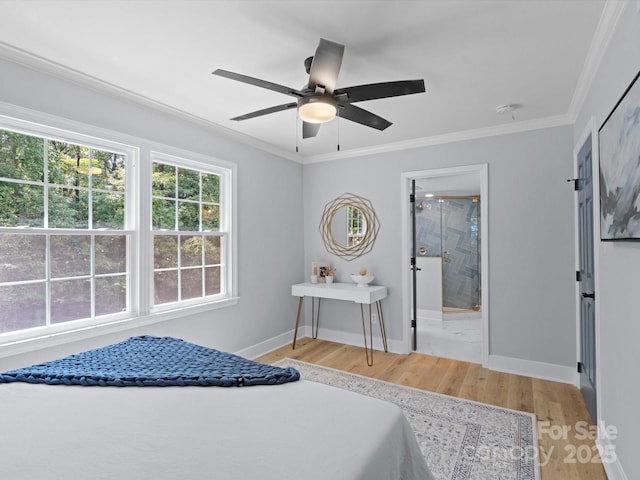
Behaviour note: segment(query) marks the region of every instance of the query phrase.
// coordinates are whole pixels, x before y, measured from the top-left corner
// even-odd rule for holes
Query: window
[[[95,318],[129,311],[129,287],[130,277],[128,253],[132,232],[126,230],[126,175],[128,158],[123,152],[82,144],[30,135],[8,130],[0,130],[0,333],[11,332],[41,327],[45,328],[78,320]]]
[[[235,166],[209,157],[177,151],[178,156],[151,151],[152,146],[141,140],[138,147],[0,116],[0,345],[18,339],[37,338],[56,333],[127,320],[156,321],[154,315],[189,307],[215,308],[234,303],[235,290],[231,198]],[[141,192],[150,192],[146,199]]]
[[[225,295],[228,289],[226,280],[227,222],[225,211],[221,206],[221,188],[224,184],[224,173],[218,169],[202,166],[197,168],[183,166],[184,160],[168,158],[155,153],[152,165],[152,218],[154,259],[153,286],[153,300],[154,306],[197,299],[212,298]]]

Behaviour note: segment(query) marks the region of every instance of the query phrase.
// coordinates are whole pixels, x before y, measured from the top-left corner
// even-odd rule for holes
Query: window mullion
[[[130,178],[133,184],[132,189],[136,194],[129,196],[130,204],[128,208],[134,233],[130,239],[130,260],[131,266],[130,271],[133,276],[130,280],[132,286],[130,290],[132,310],[141,315],[147,315],[153,306],[153,252],[154,238],[152,228],[151,208],[144,208],[152,205],[153,199],[152,195],[151,180],[152,172],[150,163],[138,161],[138,167],[134,171]],[[147,157],[151,154],[145,149],[141,154]]]
[[[45,297],[46,295],[45,304],[45,323],[46,327],[50,327],[51,323],[51,258],[50,237],[50,233],[45,236],[46,251],[45,254],[45,276],[46,280]]]
[[[92,153],[94,149],[89,149],[88,160],[88,189],[87,196],[88,218],[88,223],[87,228],[92,230],[93,226],[93,187],[92,183],[93,157]]]
[[[199,172],[198,178],[199,182],[198,211],[198,226],[200,234],[201,250],[201,266],[200,270],[201,284],[201,296],[204,297],[206,296],[206,288],[205,281],[206,283],[205,268],[205,251],[206,247],[204,234],[202,234],[203,230],[203,181],[202,172]]]
[[[43,144],[43,160],[44,164],[43,169],[43,203],[44,201],[43,210],[44,216],[43,225],[45,228],[49,228],[49,164],[48,159],[49,141],[46,139],[44,139]]]
[[[96,256],[95,235],[90,235],[90,290],[91,291],[90,298],[91,305],[90,306],[91,312],[91,316],[93,319],[96,315],[96,297],[97,291],[96,287],[95,266]]]

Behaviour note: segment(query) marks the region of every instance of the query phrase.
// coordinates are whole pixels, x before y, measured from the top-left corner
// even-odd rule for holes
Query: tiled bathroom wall
[[[480,220],[480,203],[469,198],[433,198],[416,201],[416,236],[417,256],[433,256],[442,257],[443,273],[443,308],[472,309],[480,304],[479,252],[480,248],[479,230]]]

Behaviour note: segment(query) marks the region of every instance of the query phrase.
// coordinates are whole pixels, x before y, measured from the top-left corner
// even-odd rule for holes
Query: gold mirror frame
[[[368,199],[349,193],[345,193],[325,205],[319,228],[325,247],[328,251],[348,261],[355,259],[367,253],[372,249],[379,230],[379,222],[372,205]],[[360,242],[352,246],[345,245],[334,238],[331,227],[332,222],[337,213],[343,208],[351,207],[359,210],[362,214],[366,225],[366,229]]]

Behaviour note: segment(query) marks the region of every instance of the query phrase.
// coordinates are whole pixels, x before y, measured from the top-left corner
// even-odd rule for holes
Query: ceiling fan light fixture
[[[301,98],[298,104],[298,114],[303,121],[316,124],[329,122],[335,118],[337,114],[337,102],[333,97],[326,95],[317,95]]]

